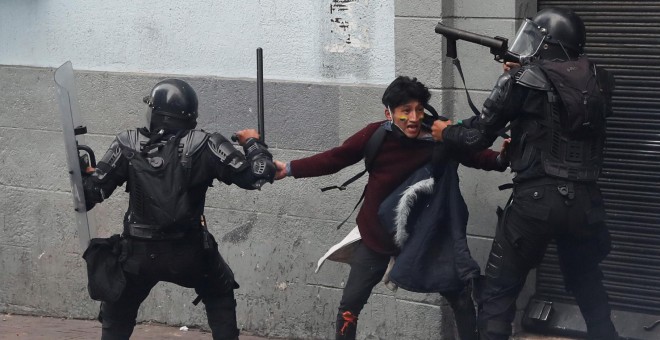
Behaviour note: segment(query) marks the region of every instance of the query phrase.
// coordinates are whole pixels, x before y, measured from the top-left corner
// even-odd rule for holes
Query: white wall
[[[70,59],[76,69],[107,71],[221,76],[254,78],[256,73],[255,48],[264,48],[265,78],[301,81],[386,84],[394,77],[394,0],[204,0],[196,1],[162,0],[135,1],[131,0],[102,1],[98,0],[2,0],[0,4],[0,64],[55,67]]]

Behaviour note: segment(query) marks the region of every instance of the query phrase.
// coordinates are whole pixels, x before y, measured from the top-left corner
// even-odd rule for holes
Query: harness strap
[[[361,177],[367,172],[371,170],[375,158],[378,153],[386,135],[387,131],[382,124],[372,135],[366,143],[364,153],[365,169],[353,176],[342,184],[338,186],[337,185],[321,188],[322,193],[323,192],[334,189],[337,189],[341,191],[345,190],[347,186],[354,182]],[[363,200],[366,192],[366,185],[361,195],[361,196],[349,215],[336,227],[340,229],[352,215]]]
[[[320,189],[323,192],[334,189],[337,189],[341,191],[345,190],[347,185],[349,185],[358,179],[362,176],[367,172],[367,171],[366,167],[364,170],[357,174],[352,177],[340,185],[338,187],[337,185],[325,187]]]
[[[462,81],[467,98],[468,104],[471,109],[476,116],[481,116],[479,111],[474,104],[467,88],[462,69],[459,58],[453,58],[452,61],[456,68],[459,74]],[[510,138],[510,136],[506,133],[511,127],[509,123],[508,125],[496,133],[503,138]]]

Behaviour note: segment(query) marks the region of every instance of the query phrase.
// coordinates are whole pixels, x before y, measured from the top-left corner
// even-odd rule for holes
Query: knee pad
[[[524,254],[514,246],[517,240],[508,240],[503,233],[498,233],[493,241],[491,250],[485,271],[485,276],[490,280],[497,282],[508,282],[512,280],[517,280],[521,277],[526,277],[529,270],[535,263],[535,254]]]
[[[232,270],[220,255],[219,252],[215,251],[211,263],[211,270],[204,278],[195,289],[197,293],[201,298],[217,296],[232,295],[234,290],[240,287],[234,278],[234,275]]]
[[[221,295],[215,295],[203,297],[203,301],[207,309],[209,308],[214,309],[230,309],[234,310],[237,305],[237,301],[236,301],[232,292],[231,294]]]
[[[564,274],[564,283],[566,291],[572,292],[581,286],[587,286],[591,285],[595,282],[601,282],[604,276],[602,272],[598,266],[592,270],[585,272],[568,273]]]
[[[485,271],[486,277],[491,280],[497,280],[512,276],[516,277],[524,273],[523,267],[525,266],[515,259],[518,259],[517,253],[513,246],[503,237],[496,236],[493,242],[491,250]]]

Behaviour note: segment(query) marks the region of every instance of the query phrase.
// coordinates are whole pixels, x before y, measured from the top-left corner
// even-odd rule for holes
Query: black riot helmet
[[[527,19],[520,28],[511,46],[511,52],[520,55],[522,60],[537,57],[544,59],[557,59],[564,60],[575,59],[584,52],[584,47],[586,39],[586,32],[584,24],[582,20],[576,13],[569,9],[561,8],[550,8],[539,11],[532,19]]]
[[[196,120],[198,116],[198,101],[196,93],[188,83],[179,79],[165,79],[154,86],[149,96],[144,97],[143,101],[150,106],[147,115],[147,127],[153,132],[163,129],[168,131],[172,131],[188,129],[193,129],[197,124]]]

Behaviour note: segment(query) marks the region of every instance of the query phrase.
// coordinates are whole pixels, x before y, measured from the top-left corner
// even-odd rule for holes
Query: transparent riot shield
[[[79,150],[86,151],[84,157],[88,157],[91,166],[95,168],[95,162],[94,155],[90,148],[85,145],[84,140],[84,134],[87,132],[86,127],[81,117],[76,93],[72,63],[68,61],[58,68],[55,72],[54,79],[57,86],[57,95],[61,116],[69,177],[71,184],[74,207],[77,225],[77,231],[80,245],[84,251],[87,247],[90,239],[96,237],[96,230],[91,220],[93,220],[86,210],[81,169],[81,164]]]

